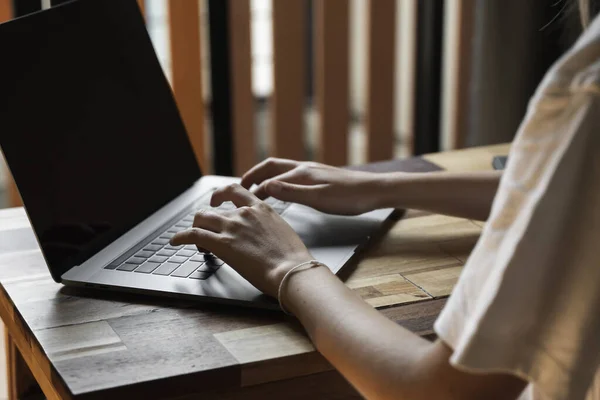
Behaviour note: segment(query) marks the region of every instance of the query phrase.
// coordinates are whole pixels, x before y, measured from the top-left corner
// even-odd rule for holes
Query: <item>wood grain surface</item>
[[[28,367],[48,398],[199,398],[219,399],[248,398],[359,398],[357,394],[316,351],[296,321],[278,312],[245,309],[231,306],[201,305],[183,301],[65,287],[52,281],[22,208],[0,210],[0,315]],[[451,290],[483,226],[466,220],[410,211],[379,240],[372,245],[360,260],[344,269],[340,275],[349,287],[389,318],[422,336],[431,337],[433,323]],[[426,163],[418,159],[412,162],[398,162],[399,168],[409,171],[411,164],[422,170]],[[476,163],[489,155],[489,148],[470,154]],[[457,164],[446,155],[446,165]],[[393,167],[388,163],[383,163],[384,171]],[[491,152],[508,150],[505,146]]]

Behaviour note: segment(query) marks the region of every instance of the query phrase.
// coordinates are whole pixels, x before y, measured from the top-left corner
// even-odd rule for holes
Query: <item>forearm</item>
[[[285,303],[303,324],[318,350],[366,397],[375,399],[398,398],[415,398],[407,395],[410,390],[409,377],[415,370],[415,365],[431,344],[390,321],[348,289],[326,268],[314,268],[293,274],[287,281]]]
[[[385,174],[379,187],[382,207],[417,209],[454,216],[485,221],[488,218],[493,200],[497,190],[502,173],[498,171],[481,171],[483,172],[461,173],[442,172],[428,173],[395,173]]]
[[[516,399],[524,386],[524,382],[512,376],[504,375],[479,375],[462,372],[452,367],[448,362],[453,351],[441,341],[430,343],[396,324],[371,307],[350,290],[326,268],[318,267],[291,274],[286,281],[283,299],[284,303],[300,320],[316,347],[347,380],[365,397],[371,399],[403,399],[407,400],[427,398],[436,399]]]

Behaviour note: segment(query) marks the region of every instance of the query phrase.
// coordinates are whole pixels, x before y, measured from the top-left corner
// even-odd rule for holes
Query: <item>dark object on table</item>
[[[496,156],[493,158],[492,165],[495,170],[504,170],[506,166],[507,160],[507,156]]]

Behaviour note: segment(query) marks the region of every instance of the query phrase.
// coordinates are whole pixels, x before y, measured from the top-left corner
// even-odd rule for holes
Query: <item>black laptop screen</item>
[[[0,145],[14,177],[54,278],[58,280],[62,273],[91,256],[188,188],[200,177],[200,171],[168,85],[153,49],[135,0],[80,0],[0,25]]]

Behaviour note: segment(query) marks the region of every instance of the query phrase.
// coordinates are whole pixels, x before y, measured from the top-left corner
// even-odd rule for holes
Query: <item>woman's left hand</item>
[[[312,256],[304,244],[292,228],[270,207],[240,185],[234,184],[215,190],[211,200],[211,206],[217,207],[226,201],[232,201],[238,209],[223,212],[204,210],[197,213],[192,228],[178,233],[171,240],[172,245],[192,244],[210,251],[227,263],[258,289],[276,298],[280,282],[287,271],[296,265],[311,260]]]

